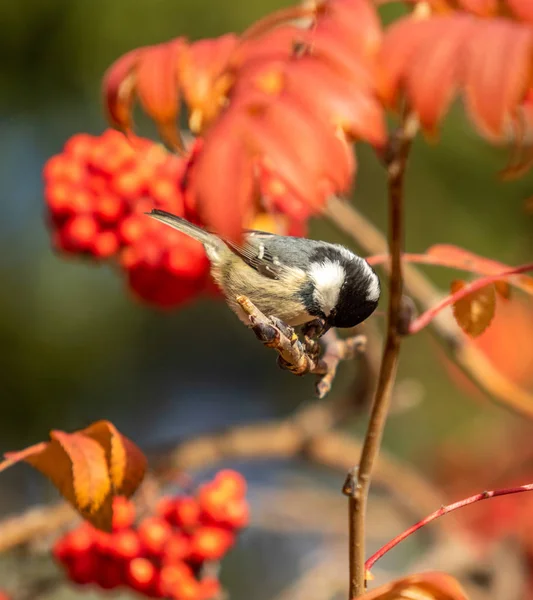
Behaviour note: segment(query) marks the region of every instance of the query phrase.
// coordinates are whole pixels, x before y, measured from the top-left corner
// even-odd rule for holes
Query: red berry
[[[74,189],[70,195],[69,200],[70,204],[69,208],[72,215],[77,216],[85,213],[89,214],[92,210],[94,203],[94,196],[92,192],[85,188],[80,188],[78,189]]]
[[[121,172],[113,178],[111,185],[114,192],[128,200],[133,200],[142,195],[145,182],[145,178],[135,169],[128,169]]]
[[[165,520],[158,517],[149,517],[142,520],[138,528],[138,532],[140,540],[145,550],[149,553],[156,556],[161,556],[167,543],[172,536],[172,529],[168,523]]]
[[[98,556],[103,557],[108,557],[113,555],[114,551],[114,545],[112,535],[106,532],[98,530],[95,530],[94,533],[95,538],[94,547],[94,551]]]
[[[123,529],[112,534],[111,544],[113,555],[120,560],[127,561],[140,556],[142,549],[142,545],[137,532],[131,529]]]
[[[170,525],[174,525],[175,498],[168,496],[162,496],[158,501],[156,507],[156,514],[166,520]]]
[[[118,232],[123,242],[127,244],[131,244],[141,239],[146,231],[148,224],[148,217],[139,215],[131,215],[120,222],[118,228]]]
[[[87,555],[79,557],[75,560],[67,565],[67,574],[69,579],[76,584],[83,585],[95,582],[100,562],[96,556],[88,553]]]
[[[101,560],[96,575],[96,583],[103,589],[110,590],[118,587],[124,583],[125,577],[123,569],[121,565],[112,559],[105,560]]]
[[[122,215],[125,209],[125,203],[121,197],[107,193],[101,193],[95,198],[94,207],[94,213],[97,219],[102,222],[108,224],[114,224]]]
[[[171,597],[177,600],[200,600],[201,596],[201,590],[200,583],[194,578],[186,578],[176,584]]]
[[[229,500],[227,491],[221,487],[217,486],[215,482],[210,482],[201,486],[198,493],[198,501],[202,511],[202,520],[215,523],[224,519],[225,515],[225,507]]]
[[[140,557],[134,559],[127,565],[126,572],[126,577],[128,582],[133,589],[139,592],[147,594],[154,588],[157,580],[157,570],[154,564],[149,559]]]
[[[195,526],[199,523],[200,512],[200,508],[197,501],[191,497],[181,497],[176,499],[174,517],[176,525],[185,529],[189,529]]]
[[[45,191],[45,199],[49,209],[53,217],[63,217],[71,214],[71,199],[72,187],[70,183],[59,181],[53,181],[46,186]]]
[[[191,545],[190,538],[185,534],[181,532],[175,532],[165,545],[163,552],[162,560],[164,564],[175,564],[189,557]]]
[[[250,515],[249,506],[245,499],[241,498],[242,499],[235,499],[228,501],[225,507],[223,520],[219,523],[235,529],[241,529],[247,526],[250,520]]]
[[[64,147],[64,152],[73,157],[80,160],[85,160],[89,154],[94,145],[96,138],[88,134],[81,133],[73,136],[67,141]]]
[[[206,577],[200,581],[200,595],[203,600],[209,600],[216,597],[220,595],[221,591],[221,586],[219,580],[213,577]]]
[[[77,183],[81,182],[84,176],[84,170],[81,164],[71,157],[61,153],[50,158],[46,163],[43,169],[43,176],[46,182],[56,182],[60,180],[72,183]]]
[[[85,215],[80,215],[71,219],[66,223],[61,232],[61,238],[66,249],[75,250],[85,250],[89,249],[94,238],[98,232],[98,227],[96,222],[92,217]]]
[[[54,555],[60,562],[64,562],[86,556],[90,554],[94,547],[95,542],[94,529],[87,525],[82,525],[79,527],[69,532],[57,541],[54,550]]]
[[[171,565],[165,565],[161,568],[159,582],[159,592],[166,597],[178,597],[176,594],[178,590],[183,583],[194,579],[194,575],[192,569],[186,564],[182,562],[178,562]]]
[[[113,231],[105,231],[96,235],[93,239],[90,248],[91,253],[97,258],[103,258],[101,259],[109,258],[117,253],[120,248],[118,237]]]
[[[136,510],[132,501],[123,496],[116,496],[113,498],[113,502],[112,509],[113,507],[112,526],[114,531],[128,528],[132,526],[134,522],[136,514]]]
[[[52,553],[56,561],[60,563],[66,563],[70,556],[70,547],[64,535],[55,541],[52,549]]]
[[[247,486],[245,478],[239,473],[233,470],[225,469],[218,472],[214,480],[215,485],[220,489],[223,489],[230,497],[242,497],[246,492]]]
[[[228,550],[234,542],[234,535],[230,532],[221,528],[209,526],[205,526],[196,530],[192,536],[191,541],[191,548],[190,552],[191,558],[194,562],[202,562],[205,560],[219,560]]]

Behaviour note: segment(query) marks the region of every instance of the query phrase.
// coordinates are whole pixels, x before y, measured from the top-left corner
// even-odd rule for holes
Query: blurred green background
[[[221,303],[206,301],[169,313],[159,312],[132,300],[116,272],[54,255],[44,221],[41,170],[45,161],[60,150],[67,138],[78,132],[99,133],[106,128],[99,97],[101,75],[113,60],[131,48],[185,35],[192,39],[243,30],[252,21],[287,2],[268,0],[222,2],[213,0],[20,0],[0,3],[0,169],[2,208],[0,223],[0,451],[17,449],[46,438],[49,429],[77,429],[105,417],[147,450],[177,441],[180,437],[231,424],[285,415],[312,397],[312,380],[295,378],[277,368],[274,359]],[[505,165],[505,152],[490,147],[476,136],[457,108],[446,121],[439,144],[416,143],[408,178],[406,248],[417,253],[436,243],[453,243],[513,265],[529,260],[533,253],[532,218],[523,211],[524,200],[533,194],[533,176],[505,184],[498,181],[497,170]],[[437,443],[450,439],[467,444],[471,425],[482,418],[507,427],[517,418],[495,405],[476,403],[450,381],[425,333],[404,342],[399,381],[416,381],[423,401],[411,410],[392,416],[385,441],[388,448],[423,468]],[[384,173],[368,148],[359,150],[360,167],[353,203],[382,229],[386,227]],[[23,466],[0,477],[0,512],[5,514],[52,497],[50,490]],[[349,242],[327,223],[314,222],[312,235]],[[332,393],[342,393],[350,379],[345,364]],[[444,289],[451,277],[448,271],[431,271]],[[183,344],[194,333],[195,345]]]

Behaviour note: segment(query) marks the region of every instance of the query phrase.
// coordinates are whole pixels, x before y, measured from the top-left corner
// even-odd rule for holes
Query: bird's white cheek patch
[[[313,279],[315,286],[315,299],[318,303],[327,316],[336,305],[339,297],[340,291],[346,276],[344,268],[338,263],[329,261],[318,263],[311,265],[309,276]]]
[[[379,280],[376,274],[372,272],[372,275],[369,281],[369,285],[368,285],[366,297],[367,301],[374,302],[378,300],[380,296],[380,287]]]

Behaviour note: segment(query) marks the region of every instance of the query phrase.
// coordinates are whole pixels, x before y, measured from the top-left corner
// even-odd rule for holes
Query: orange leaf
[[[112,125],[122,130],[127,130],[131,129],[131,110],[133,102],[135,83],[135,76],[134,72],[140,56],[141,56],[144,48],[138,48],[123,55],[110,66],[105,73],[102,86],[104,97],[104,101],[107,111],[109,119]]]
[[[364,57],[373,57],[379,48],[382,36],[381,24],[377,13],[372,3],[365,0],[336,0],[323,3],[319,9],[317,21],[320,28],[330,29],[336,33],[337,37],[345,42],[354,54]]]
[[[510,285],[507,281],[503,280],[499,280],[494,282],[495,290],[501,298],[505,299],[509,299],[511,294],[511,289]]]
[[[458,324],[464,332],[473,337],[480,335],[490,324],[494,316],[496,299],[494,284],[490,284],[478,290],[477,290],[458,300],[453,305],[453,314]],[[451,285],[451,293],[455,294],[465,287],[466,283],[461,280],[454,280]]]
[[[533,30],[524,24],[497,15],[490,19],[477,17],[468,12],[454,11],[445,16],[432,16],[422,20],[409,16],[396,21],[386,32],[379,58],[382,96],[388,104],[395,105],[403,88],[407,93],[410,104],[426,129],[433,130],[448,108],[452,98],[458,92],[463,94],[470,117],[484,135],[493,141],[505,141],[510,125],[516,124],[518,111],[526,95],[530,81],[529,67],[533,50]],[[488,6],[476,0],[477,8],[483,12]]]
[[[98,442],[105,451],[112,486],[114,494],[129,497],[136,491],[145,475],[147,463],[146,458],[136,445],[120,433],[113,424],[108,421],[102,420],[93,424],[81,432],[86,436]]]
[[[520,19],[528,22],[533,23],[533,3],[529,0],[506,0],[509,7],[516,15]]]
[[[137,93],[144,110],[156,121],[162,138],[174,149],[181,149],[182,145],[179,133],[177,120],[179,115],[180,101],[178,83],[178,61],[186,42],[179,38],[170,42],[146,48],[139,59],[136,72],[137,84]]]
[[[374,145],[381,146],[385,143],[386,131],[383,111],[369,86],[365,86],[358,82],[354,82],[332,69],[322,61],[309,57],[305,57],[292,63],[287,72],[287,91],[294,96],[311,112],[315,115],[327,115],[333,127],[340,127],[353,138],[362,138]]]
[[[249,100],[243,99],[243,103],[249,103],[248,131],[253,135],[253,147],[257,156],[265,158],[272,169],[293,193],[302,197],[316,210],[322,206],[326,197],[325,190],[328,183],[338,192],[346,192],[349,188],[355,169],[355,163],[352,151],[343,141],[336,136],[333,128],[324,118],[313,115],[295,98],[287,94],[283,94],[269,104],[265,101],[255,110],[251,95]]]
[[[466,103],[472,119],[486,136],[496,139],[501,139],[505,133],[506,121],[524,97],[530,78],[529,72],[533,47],[533,34],[529,29],[518,24],[500,19],[492,21],[481,22],[470,32],[476,36],[469,40],[467,58],[465,62],[465,75],[464,84]]]
[[[363,595],[360,600],[400,600],[404,599],[437,600],[468,600],[467,596],[455,578],[444,573],[436,572],[428,572],[408,576],[383,585]]]
[[[5,453],[5,461],[0,463],[0,472],[21,461],[28,463],[50,479],[53,484],[63,496],[82,516],[97,528],[110,531],[112,522],[112,505],[114,495],[131,495],[139,485],[143,477],[146,465],[146,460],[138,448],[129,440],[120,434],[112,424],[105,421],[101,421],[82,431],[67,433],[55,430],[50,433],[51,441],[38,443],[21,451]]]
[[[252,159],[242,138],[242,116],[229,109],[209,130],[201,149],[190,170],[190,189],[199,214],[206,225],[221,235],[237,242],[241,240],[243,223],[249,219],[253,205],[254,184]]]
[[[58,431],[51,431],[52,440],[47,443],[43,442],[21,451],[5,453],[6,461],[0,465],[0,470],[21,461],[27,462],[51,480],[53,484],[68,502],[86,519],[96,526],[106,526],[106,515],[111,520],[111,500],[110,496],[111,486],[104,450],[98,443],[78,433],[69,434]]]

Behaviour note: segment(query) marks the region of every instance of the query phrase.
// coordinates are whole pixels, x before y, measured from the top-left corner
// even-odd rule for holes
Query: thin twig
[[[350,525],[349,529],[350,557],[350,599],[356,598],[364,594],[366,589],[365,543],[367,503],[372,473],[379,451],[386,420],[389,409],[392,389],[395,379],[401,341],[400,325],[403,287],[401,258],[403,242],[404,181],[406,167],[412,140],[416,133],[419,124],[412,115],[408,114],[404,118],[401,126],[391,138],[387,160],[389,212],[390,277],[387,333],[375,397],[364,442],[360,461],[355,479],[356,484],[349,498]]]
[[[505,272],[514,268],[513,267],[500,262],[481,257],[467,251],[464,251],[465,256],[460,259],[453,255],[453,251],[448,255],[437,255],[432,252],[432,247],[425,254],[411,253],[402,253],[402,259],[403,263],[421,264],[433,267],[441,267],[474,273],[479,276],[487,276]],[[517,288],[530,295],[533,295],[533,278],[525,275],[518,275],[515,277],[510,278],[509,284]],[[372,266],[382,265],[389,262],[389,258],[388,254],[379,254],[366,257],[366,261]],[[409,287],[407,274],[405,278],[406,287]]]
[[[274,349],[279,353],[278,365],[296,375],[315,374],[319,376],[316,386],[316,391],[319,398],[323,398],[330,390],[340,360],[351,360],[355,355],[364,351],[366,340],[365,336],[359,335],[343,340],[339,339],[334,331],[330,330],[321,339],[326,351],[321,358],[311,354],[299,339],[293,329],[278,319],[265,316],[246,296],[239,296],[236,300],[249,318],[252,328],[257,338],[266,346]]]
[[[491,491],[485,491],[440,508],[427,516],[394,538],[386,544],[366,561],[366,569],[370,570],[376,562],[393,548],[412,534],[438,518],[456,510],[483,500],[508,495],[529,491],[533,491],[533,483],[515,487],[502,489]]]

